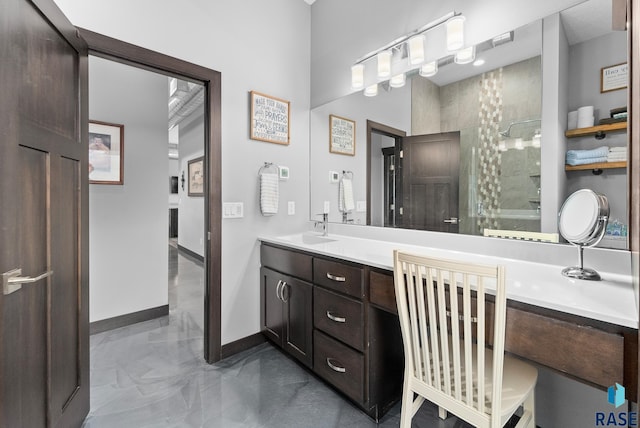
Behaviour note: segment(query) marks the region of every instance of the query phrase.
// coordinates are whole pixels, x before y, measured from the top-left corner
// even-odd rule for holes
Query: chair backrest
[[[485,228],[482,235],[489,237],[494,237],[523,240],[541,242],[559,243],[559,233],[550,233],[536,232],[512,230],[490,229]]]
[[[503,266],[485,266],[423,257],[395,250],[394,255],[394,274],[396,297],[405,351],[405,376],[411,376],[422,389],[422,395],[430,401],[475,425],[499,426],[504,349],[506,302],[504,271]],[[485,347],[491,344],[493,348],[492,380],[490,385],[485,385],[485,362]],[[493,300],[493,306],[485,304],[487,300]]]

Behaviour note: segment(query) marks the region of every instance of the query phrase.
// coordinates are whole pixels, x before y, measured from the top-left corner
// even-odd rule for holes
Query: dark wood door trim
[[[222,205],[221,192],[221,73],[201,66],[96,33],[82,28],[77,29],[87,43],[90,54],[122,63],[187,80],[191,80],[204,84],[206,93],[204,110],[205,126],[205,166],[208,188],[205,192],[205,206],[208,207],[205,216],[205,231],[208,235],[208,243],[205,247],[205,314],[204,357],[209,364],[221,360],[221,209]]]
[[[406,132],[386,125],[369,120],[367,120],[366,143],[366,188],[367,202],[366,225],[371,225],[371,155],[372,133],[382,134],[395,139],[396,143],[399,138],[405,137],[407,134]]]

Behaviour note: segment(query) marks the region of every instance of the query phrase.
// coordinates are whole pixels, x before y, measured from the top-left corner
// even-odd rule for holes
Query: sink
[[[303,234],[302,233],[301,238],[302,243],[310,245],[321,244],[326,243],[333,242],[336,240],[323,236],[319,235],[307,234]]]

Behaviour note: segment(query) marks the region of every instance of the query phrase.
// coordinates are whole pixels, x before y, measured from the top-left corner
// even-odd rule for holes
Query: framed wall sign
[[[623,63],[601,68],[601,87],[600,92],[603,93],[626,88],[628,84],[628,63]]]
[[[123,175],[124,165],[124,125],[95,121],[89,121],[89,182],[92,184],[100,184],[123,185],[124,181]]]
[[[290,102],[285,100],[269,96],[255,91],[250,91],[250,98],[251,111],[250,116],[250,139],[280,144],[288,145],[290,141]]]
[[[334,115],[330,115],[329,118],[330,122],[329,126],[330,132],[330,152],[339,154],[355,156],[355,121]]]
[[[199,157],[188,161],[188,178],[187,182],[188,186],[188,196],[204,196],[204,167],[203,163],[204,157]]]

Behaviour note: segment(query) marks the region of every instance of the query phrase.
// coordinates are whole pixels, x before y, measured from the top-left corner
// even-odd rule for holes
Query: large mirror
[[[452,57],[439,58],[438,72],[432,77],[422,77],[417,71],[409,72],[405,86],[391,88],[388,83],[379,84],[377,96],[367,97],[357,92],[313,109],[311,113],[310,188],[312,217],[327,211],[330,222],[336,222],[481,235],[493,230],[532,232],[556,232],[557,205],[545,204],[542,195],[561,201],[577,189],[588,188],[608,196],[611,208],[611,221],[620,226],[604,238],[600,246],[627,249],[625,230],[627,219],[626,168],[591,169],[564,171],[564,152],[568,150],[627,146],[626,132],[607,133],[604,141],[589,137],[568,138],[544,134],[543,111],[550,105],[565,106],[568,112],[582,106],[594,105],[594,125],[611,116],[609,111],[626,106],[626,88],[602,93],[600,74],[604,68],[626,62],[626,32],[611,30],[611,0],[589,0],[559,14],[561,33],[558,52],[566,54],[557,68],[558,78],[543,80],[543,64],[553,52],[543,52],[543,23],[539,20],[476,45],[476,63],[455,64]],[[355,148],[353,156],[330,152],[330,115],[348,119],[355,123]],[[559,167],[563,177],[544,188],[544,174],[555,174]],[[348,185],[346,194],[354,202],[344,209],[344,178]],[[558,90],[545,90],[544,84],[557,84]]]

